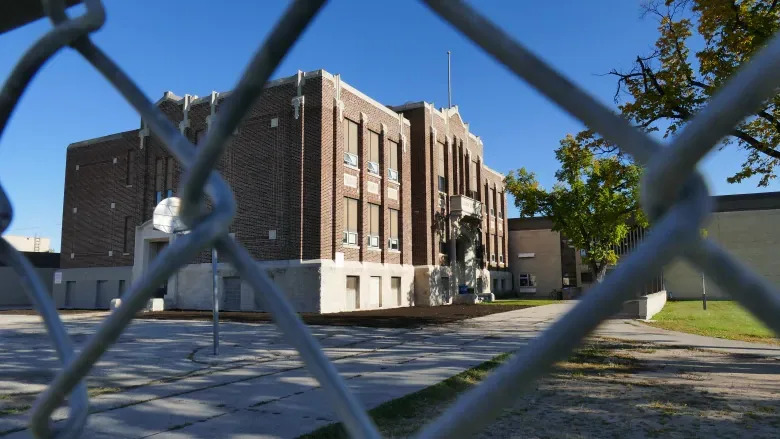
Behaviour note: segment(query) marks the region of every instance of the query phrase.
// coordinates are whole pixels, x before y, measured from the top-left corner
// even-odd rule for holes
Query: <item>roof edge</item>
[[[134,129],[121,132],[103,136],[71,143],[67,147],[68,150],[90,145],[104,142],[121,138],[126,134],[139,131],[138,129]]]

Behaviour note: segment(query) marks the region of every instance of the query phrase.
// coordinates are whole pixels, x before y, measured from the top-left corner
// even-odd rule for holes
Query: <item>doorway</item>
[[[159,254],[169,245],[169,241],[149,241],[149,255],[148,260],[150,263],[154,261]],[[165,282],[157,287],[153,296],[155,298],[164,298],[167,293],[168,283],[166,280]]]

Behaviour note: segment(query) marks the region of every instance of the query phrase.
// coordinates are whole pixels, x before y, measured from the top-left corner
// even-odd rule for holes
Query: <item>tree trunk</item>
[[[606,262],[602,262],[598,267],[595,272],[596,274],[596,282],[598,283],[602,283],[604,279],[607,269],[608,264]]]

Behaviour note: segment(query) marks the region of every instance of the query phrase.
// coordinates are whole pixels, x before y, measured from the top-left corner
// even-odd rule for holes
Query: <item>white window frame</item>
[[[388,248],[391,250],[399,250],[399,239],[397,238],[389,238],[388,241]]]
[[[537,287],[536,280],[536,276],[530,273],[519,273],[518,276],[518,281],[519,287]],[[525,280],[525,285],[523,284]]]
[[[355,154],[347,152],[344,152],[344,163],[349,166],[351,166],[357,168],[359,163],[358,162],[358,156]]]
[[[344,244],[353,245],[357,245],[357,232],[352,232],[344,231],[343,234],[343,242]]]
[[[390,168],[388,168],[388,179],[392,181],[399,182],[399,174],[397,170]]]

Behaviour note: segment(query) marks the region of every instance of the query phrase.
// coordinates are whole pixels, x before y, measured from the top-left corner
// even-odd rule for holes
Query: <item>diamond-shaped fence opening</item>
[[[77,17],[66,16],[65,8],[78,0],[44,0],[40,3],[17,1],[13,13],[0,17],[0,34],[46,14],[54,26],[24,53],[0,90],[0,135],[23,91],[44,62],[65,46],[74,48],[122,94],[187,171],[181,189],[182,217],[192,231],[165,248],[142,279],[131,286],[123,297],[123,305],[107,317],[77,356],[47,290],[29,262],[4,240],[0,238],[0,258],[17,272],[43,321],[64,367],[37,400],[31,412],[30,428],[35,437],[78,437],[87,419],[88,402],[84,377],[146,303],[160,284],[202,250],[214,246],[233,264],[258,295],[289,343],[295,347],[308,368],[328,394],[341,420],[353,437],[380,437],[376,428],[279,289],[257,266],[247,251],[226,234],[236,209],[230,188],[214,169],[228,139],[249,107],[255,103],[271,73],[326,1],[322,0],[294,0],[254,56],[199,148],[195,149],[113,61],[88,36],[103,25],[106,17],[100,0],[84,0],[87,12]],[[637,287],[652,279],[666,263],[677,257],[685,257],[775,331],[780,334],[780,293],[715,244],[700,237],[699,230],[711,210],[709,192],[695,166],[733,127],[763,101],[776,94],[780,83],[780,37],[776,36],[715,95],[712,100],[668,146],[661,146],[584,92],[472,8],[459,0],[423,0],[433,11],[554,102],[627,153],[647,169],[642,193],[644,209],[654,221],[653,233],[601,284],[593,288],[574,308],[476,388],[461,396],[456,403],[421,432],[422,437],[466,437],[478,431],[555,362],[569,354],[601,321],[611,316]],[[0,186],[0,233],[6,229],[14,213],[5,191]],[[49,416],[67,398],[70,409],[68,419],[54,430]],[[213,209],[204,218],[199,204],[204,194],[211,198]]]

